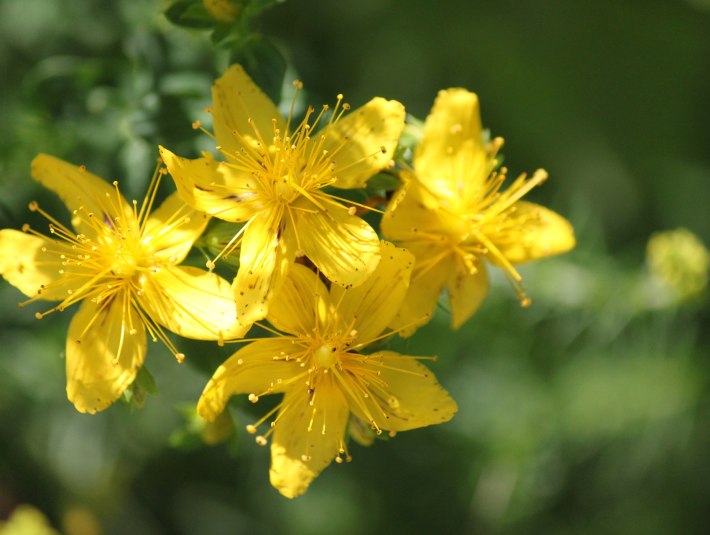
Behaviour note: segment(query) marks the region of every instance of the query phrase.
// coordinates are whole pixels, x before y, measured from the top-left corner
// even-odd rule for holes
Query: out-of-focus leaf
[[[123,400],[130,405],[131,409],[139,409],[143,407],[147,395],[155,395],[159,392],[154,378],[145,365],[139,371],[133,383],[124,391]]]
[[[208,422],[197,415],[194,404],[181,406],[177,409],[184,422],[170,435],[169,444],[173,447],[185,450],[196,449],[205,445],[216,445],[225,442],[235,435],[235,425],[229,411],[224,411],[212,422]]]
[[[386,193],[396,190],[401,185],[401,181],[396,176],[385,173],[379,173],[369,179],[366,185],[366,191],[371,195],[382,197],[385,197]]]
[[[240,41],[247,31],[241,25],[229,24],[218,24],[215,28],[210,37],[213,44],[222,46],[238,48],[240,45]]]
[[[216,22],[206,9],[200,0],[179,0],[171,5],[164,13],[167,19],[176,25],[189,28],[212,28]]]
[[[257,85],[276,103],[280,102],[281,90],[286,69],[286,61],[276,47],[261,35],[253,34],[232,54],[231,63],[240,63]]]
[[[158,388],[155,380],[152,374],[146,366],[142,366],[135,379],[134,384],[138,386],[142,389],[147,393],[153,395],[158,394]]]

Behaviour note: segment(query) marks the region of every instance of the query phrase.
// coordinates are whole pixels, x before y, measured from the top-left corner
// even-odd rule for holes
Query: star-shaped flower
[[[410,291],[393,326],[404,327],[402,334],[411,334],[417,324],[425,323],[431,317],[442,289],[447,287],[452,316],[452,328],[458,328],[478,309],[488,291],[488,278],[484,259],[501,268],[514,287],[525,307],[529,304],[516,264],[570,250],[575,244],[573,230],[569,222],[554,212],[539,205],[521,200],[530,190],[547,179],[547,172],[538,169],[530,178],[522,174],[505,191],[501,191],[507,170],[498,166],[497,152],[502,145],[502,138],[496,138],[486,146],[484,142],[477,95],[466,90],[455,88],[441,91],[424,126],[422,138],[413,155],[413,170],[402,173],[406,183],[400,192],[394,196],[382,220],[382,234],[412,252],[416,258]]]
[[[246,330],[236,322],[236,310],[229,283],[217,275],[198,268],[179,265],[207,224],[209,217],[186,206],[176,194],[169,196],[156,211],[150,213],[159,182],[157,171],[142,207],[127,202],[120,193],[116,181],[112,186],[84,169],[47,155],[39,155],[32,162],[32,177],[59,195],[72,214],[72,229],[59,222],[33,202],[29,207],[49,220],[50,238],[25,225],[22,232],[11,229],[0,230],[0,274],[29,298],[26,303],[43,300],[59,301],[58,305],[36,315],[39,319],[54,311],[61,311],[76,303],[81,303],[70,324],[66,346],[67,395],[79,411],[91,413],[105,409],[115,401],[133,381],[146,356],[146,334],[165,343],[180,362],[184,358],[167,336],[165,329],[189,338],[211,340],[241,337]]]
[[[296,257],[306,255],[328,279],[343,287],[358,286],[373,272],[379,260],[379,237],[369,224],[355,214],[354,202],[340,200],[328,187],[343,189],[360,188],[374,174],[389,164],[404,124],[404,107],[398,102],[375,98],[360,108],[346,114],[347,107],[339,94],[336,106],[329,115],[327,106],[318,114],[310,107],[300,124],[292,124],[293,107],[288,118],[284,120],[276,107],[251,80],[239,65],[229,68],[212,87],[214,134],[226,161],[217,161],[208,155],[196,160],[184,159],[161,147],[161,154],[184,200],[193,207],[223,220],[244,223],[224,253],[230,252],[240,246],[240,267],[233,284],[239,320],[246,325],[266,316],[271,300]]]
[[[272,302],[267,319],[278,330],[276,337],[254,341],[238,351],[219,367],[207,385],[199,401],[197,412],[210,421],[223,411],[228,400],[233,394],[247,394],[253,403],[266,394],[285,394],[280,403],[256,423],[247,426],[248,432],[257,433],[260,426],[266,425],[268,431],[255,437],[263,446],[272,435],[270,482],[285,496],[294,497],[304,493],[313,479],[333,461],[349,460],[345,438],[346,427],[351,416],[368,423],[378,433],[403,431],[448,421],[457,410],[456,404],[417,357],[399,355],[390,351],[366,352],[367,346],[389,334],[383,332],[396,314],[408,288],[413,261],[410,253],[383,242],[380,263],[369,279],[359,287],[346,289],[334,284],[328,288],[314,272],[300,264],[293,265],[277,299]],[[270,424],[264,424],[275,414]]]

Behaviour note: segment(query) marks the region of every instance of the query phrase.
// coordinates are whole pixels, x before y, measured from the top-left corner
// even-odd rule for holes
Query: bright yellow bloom
[[[488,291],[488,279],[484,259],[501,268],[514,287],[525,307],[531,302],[523,290],[521,277],[513,265],[534,259],[567,251],[575,245],[573,230],[568,221],[546,208],[520,199],[548,176],[544,170],[537,170],[530,179],[523,174],[504,192],[501,187],[506,177],[506,168],[498,169],[497,152],[503,141],[498,137],[486,146],[483,137],[477,95],[463,89],[448,89],[440,92],[425,123],[422,137],[413,157],[414,172],[404,172],[405,186],[393,199],[382,221],[383,234],[411,251],[417,257],[410,291],[394,326],[423,324],[431,317],[442,288],[447,287],[452,315],[452,328],[458,328],[478,309]],[[411,327],[402,334],[410,334],[415,330]]]
[[[394,317],[407,291],[413,262],[412,254],[383,242],[381,261],[372,276],[362,285],[348,290],[334,284],[328,289],[314,272],[299,263],[293,266],[276,300],[272,302],[267,319],[281,332],[276,337],[254,341],[238,351],[219,367],[207,385],[198,403],[198,414],[210,421],[223,411],[228,400],[233,394],[248,394],[251,401],[256,402],[264,394],[283,393],[283,399],[273,410],[247,429],[251,433],[257,433],[259,427],[277,413],[265,434],[256,436],[257,443],[264,445],[272,435],[270,482],[284,495],[291,498],[304,493],[312,480],[335,459],[338,463],[349,459],[344,435],[350,415],[368,423],[378,434],[385,430],[392,433],[448,421],[457,410],[457,406],[428,369],[419,363],[417,357],[404,356],[388,351],[366,354],[361,352],[370,344],[384,337],[382,333]]]
[[[245,223],[223,253],[227,254],[240,245],[240,268],[233,284],[240,322],[247,324],[266,316],[271,299],[296,256],[306,255],[328,279],[343,287],[358,286],[373,272],[379,260],[379,238],[370,225],[355,215],[355,207],[342,204],[339,198],[323,190],[328,186],[345,189],[362,187],[371,176],[389,164],[404,124],[404,109],[400,103],[377,98],[343,117],[347,107],[340,94],[329,120],[324,119],[327,106],[316,116],[312,107],[298,126],[292,124],[293,106],[288,119],[284,121],[275,106],[238,65],[229,68],[212,89],[214,134],[227,161],[218,162],[208,155],[196,160],[182,159],[161,146],[161,154],[184,200],[190,205],[223,220]],[[317,126],[324,122],[324,126],[315,134]]]
[[[176,193],[171,196],[151,215],[160,175],[157,171],[142,207],[125,202],[115,181],[112,186],[84,169],[47,155],[38,155],[32,163],[32,177],[59,195],[71,212],[74,231],[58,222],[33,202],[29,207],[49,219],[51,239],[25,225],[24,232],[8,229],[0,230],[0,274],[31,299],[24,304],[40,300],[61,301],[45,313],[36,313],[38,319],[82,301],[69,327],[66,349],[67,395],[79,411],[92,413],[104,409],[114,402],[134,380],[146,354],[146,334],[165,343],[180,361],[184,358],[167,337],[164,328],[189,338],[215,340],[242,336],[245,330],[236,321],[236,311],[228,281],[199,268],[179,266],[208,222],[208,216],[185,206]]]

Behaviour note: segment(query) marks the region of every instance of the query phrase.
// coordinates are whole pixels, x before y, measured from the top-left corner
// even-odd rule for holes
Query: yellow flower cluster
[[[145,358],[147,336],[163,342],[181,362],[183,358],[166,331],[193,339],[248,342],[215,371],[198,402],[197,413],[209,422],[219,417],[231,396],[244,393],[255,404],[266,394],[283,394],[282,401],[246,429],[263,445],[271,442],[271,482],[284,496],[298,497],[330,462],[350,460],[345,436],[363,436],[357,429],[389,434],[448,421],[458,408],[421,359],[372,347],[392,334],[407,336],[430,319],[443,288],[447,288],[454,329],[462,325],[479,307],[488,290],[486,261],[501,268],[526,306],[529,302],[515,264],[568,250],[575,245],[571,225],[553,211],[520,199],[548,176],[541,170],[517,178],[507,190],[502,188],[507,173],[496,156],[503,140],[484,141],[476,95],[460,88],[440,92],[410,161],[393,161],[406,120],[403,104],[377,97],[352,112],[339,94],[334,107],[308,108],[300,123],[294,119],[294,105],[286,119],[239,65],[232,67],[212,87],[213,132],[220,158],[207,153],[197,159],[185,159],[160,146],[161,161],[142,204],[127,202],[118,189],[85,170],[44,154],[34,158],[31,176],[61,197],[71,214],[71,227],[60,223],[34,202],[29,207],[49,220],[48,235],[29,227],[0,230],[0,273],[32,301],[58,301],[37,318],[78,304],[66,341],[67,395],[80,412],[97,412],[109,406],[132,384]],[[212,217],[233,225],[234,231],[225,248],[202,269],[182,264]],[[348,201],[346,190],[362,190],[370,178],[383,171],[399,178],[401,186],[388,200]],[[212,271],[217,261],[229,255],[239,256],[238,270],[232,284]],[[178,190],[153,211],[161,176],[170,173]],[[249,342],[244,337],[255,322],[274,336]],[[368,210],[382,213],[381,234],[361,217]]]

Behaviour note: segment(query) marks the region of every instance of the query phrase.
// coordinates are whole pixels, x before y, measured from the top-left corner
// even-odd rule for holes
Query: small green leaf
[[[147,395],[154,395],[158,393],[157,385],[152,375],[146,366],[142,366],[133,382],[123,393],[123,400],[129,405],[131,409],[139,409],[143,407]]]
[[[170,446],[184,450],[196,449],[205,445],[213,446],[227,441],[235,437],[235,426],[229,411],[225,410],[212,422],[208,422],[197,415],[194,404],[188,404],[177,407],[182,419],[182,424],[174,430],[168,440]]]
[[[143,389],[147,393],[153,395],[157,394],[158,390],[156,382],[152,374],[145,365],[140,368],[135,380],[133,383]]]
[[[387,192],[392,192],[399,188],[401,182],[398,177],[388,173],[378,173],[368,180],[366,187],[366,191],[372,196],[386,197]]]
[[[210,221],[206,230],[195,244],[195,247],[201,251],[209,259],[213,259],[220,254],[219,263],[223,263],[233,268],[238,268],[239,264],[239,249],[233,250],[228,254],[224,254],[225,249],[228,248],[235,235],[237,235],[244,224],[228,222],[216,219]]]
[[[237,63],[241,64],[257,85],[276,103],[280,101],[282,85],[286,69],[286,61],[276,47],[261,35],[255,34],[247,39],[232,55],[230,63]]]
[[[240,25],[228,24],[218,24],[214,29],[210,36],[211,40],[214,45],[228,45],[230,41],[238,44],[238,43],[242,36],[243,30]]]
[[[201,0],[178,0],[167,9],[164,14],[172,23],[182,27],[207,29],[215,26],[216,22],[206,10]]]

